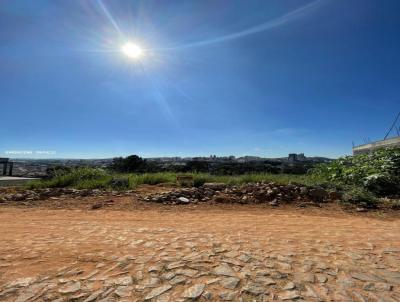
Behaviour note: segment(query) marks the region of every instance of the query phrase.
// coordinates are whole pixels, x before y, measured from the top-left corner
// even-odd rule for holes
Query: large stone
[[[178,200],[179,202],[184,203],[189,203],[190,201],[188,198],[184,197],[179,197]]]
[[[28,292],[26,292],[19,294],[17,298],[14,302],[24,302],[28,301],[34,297],[35,295],[35,293],[27,291]]]
[[[168,272],[164,274],[163,273],[162,278],[166,280],[170,280],[176,276],[177,275],[173,272]]]
[[[326,283],[328,280],[327,276],[325,275],[317,275],[317,278],[318,282],[322,283]]]
[[[294,282],[289,282],[282,288],[285,290],[291,290],[295,288],[296,286]]]
[[[236,273],[235,272],[229,265],[225,264],[221,264],[214,269],[214,273],[218,275],[228,276],[232,277],[236,277]]]
[[[153,288],[158,287],[159,283],[160,285],[161,280],[159,278],[153,277],[151,277],[142,281],[145,281],[143,282],[143,286],[146,288]]]
[[[383,280],[377,276],[371,274],[363,273],[353,273],[351,274],[352,278],[362,281],[369,282],[378,282]]]
[[[119,297],[123,298],[130,297],[132,294],[132,288],[128,286],[119,286],[115,291],[114,293]]]
[[[199,272],[197,270],[191,269],[179,269],[174,272],[178,275],[183,275],[188,277],[192,277],[197,276],[195,275]]]
[[[173,262],[169,264],[165,267],[169,270],[175,269],[176,268],[183,267],[185,264],[182,262]]]
[[[114,279],[114,284],[117,285],[124,286],[131,285],[133,282],[132,277],[128,276],[126,277],[122,277]]]
[[[171,302],[170,295],[169,293],[165,293],[159,296],[152,300],[155,302]]]
[[[63,294],[67,294],[74,293],[80,290],[81,286],[81,283],[79,282],[72,282],[74,283],[70,283],[65,286],[60,288],[58,291],[59,293]]]
[[[231,289],[235,289],[240,281],[240,279],[233,277],[229,277],[221,279],[220,283],[224,288]]]
[[[265,277],[260,276],[262,277],[257,277],[255,280],[255,282],[265,285],[272,285],[276,284],[276,281],[271,278]]]
[[[286,291],[279,294],[279,299],[284,300],[291,300],[300,298],[300,296],[298,292],[296,291]]]
[[[363,289],[369,291],[391,291],[393,287],[390,284],[381,282],[376,283],[370,282],[369,282],[364,285]]]
[[[219,294],[219,297],[222,299],[220,300],[226,301],[230,301],[234,300],[237,295],[235,292],[229,292],[225,291],[227,292],[223,292]]]
[[[310,190],[309,193],[308,193],[312,200],[319,202],[321,202],[325,200],[328,194],[327,191],[321,188],[314,188]]]
[[[8,284],[7,287],[25,287],[31,285],[34,281],[35,283],[35,278],[27,277],[29,278],[20,278],[13,281]]]
[[[248,262],[251,260],[251,256],[250,256],[247,254],[242,253],[238,258],[240,260],[247,263]]]
[[[400,285],[400,272],[396,271],[398,272],[392,271],[384,270],[379,272],[379,275],[387,281],[394,284],[399,285]]]
[[[312,283],[315,282],[315,276],[311,273],[297,273],[293,275],[295,276],[294,277],[295,281],[302,282],[308,282]]]
[[[182,296],[185,298],[191,299],[195,299],[199,297],[203,292],[205,287],[205,284],[196,284],[190,287],[185,290]]]
[[[255,295],[259,295],[264,294],[266,293],[266,289],[260,284],[252,282],[250,282],[247,284],[242,289],[242,291],[248,293]]]
[[[165,285],[155,288],[148,293],[145,297],[144,299],[146,300],[150,300],[158,296],[171,289],[173,287],[170,285]]]
[[[174,279],[169,280],[169,283],[172,285],[181,284],[179,283],[184,283],[186,282],[186,278],[182,276],[177,276],[173,278]]]
[[[84,302],[91,302],[96,300],[99,295],[103,293],[103,290],[100,290],[93,292],[90,296],[83,301]]]

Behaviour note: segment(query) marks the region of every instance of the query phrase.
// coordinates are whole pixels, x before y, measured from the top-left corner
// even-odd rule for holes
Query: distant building
[[[244,163],[257,161],[261,161],[263,159],[257,156],[242,156],[244,157],[240,157],[235,160],[239,163]]]
[[[396,137],[388,139],[377,141],[370,143],[357,146],[353,147],[353,155],[361,154],[365,154],[373,151],[377,149],[384,148],[396,147],[400,147],[400,137]]]
[[[9,158],[0,158],[0,164],[4,165],[3,166],[2,173],[3,176],[6,176],[8,174],[10,176],[12,176],[13,166],[13,162],[11,162],[10,163]],[[7,173],[7,168],[9,169]]]
[[[303,154],[305,153],[295,154],[297,153],[292,153],[288,155],[288,161],[291,162],[305,161],[306,159],[305,155]]]

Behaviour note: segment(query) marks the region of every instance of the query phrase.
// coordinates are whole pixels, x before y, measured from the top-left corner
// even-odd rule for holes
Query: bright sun
[[[128,57],[133,59],[137,59],[141,58],[144,54],[143,49],[141,48],[136,44],[129,42],[128,42],[121,47],[122,52]]]

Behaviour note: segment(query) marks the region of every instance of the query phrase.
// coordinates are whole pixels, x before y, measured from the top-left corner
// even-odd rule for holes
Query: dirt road
[[[128,211],[57,210],[42,208],[25,209],[0,207],[0,301],[7,301],[255,301],[400,301],[400,219],[387,220],[347,215],[327,215],[323,212],[311,215],[289,210],[272,210],[256,207],[187,209],[183,206],[171,210],[154,208]]]

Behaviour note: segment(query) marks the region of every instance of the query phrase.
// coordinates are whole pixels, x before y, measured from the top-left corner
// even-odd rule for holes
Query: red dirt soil
[[[143,301],[150,297],[155,289],[167,290],[153,297],[151,301],[186,301],[185,292],[193,285],[204,287],[197,298],[201,301],[265,301],[288,300],[319,301],[400,301],[400,222],[398,214],[380,212],[352,214],[333,204],[320,208],[296,208],[292,206],[273,208],[262,205],[215,205],[205,204],[182,206],[170,206],[140,202],[135,197],[115,197],[89,198],[75,200],[50,200],[38,202],[34,205],[0,206],[0,301],[8,301]],[[235,277],[216,273],[218,265],[229,265]],[[165,273],[172,273],[182,279],[178,284],[171,284]],[[93,203],[114,200],[98,210],[91,210]],[[261,284],[262,290],[258,291],[254,284]],[[237,278],[238,283],[232,282],[226,278]],[[176,263],[177,267],[169,269],[170,264]],[[23,283],[15,286],[12,282]],[[294,287],[287,285],[293,281]],[[148,189],[142,189],[141,195]],[[125,281],[119,277],[128,277]],[[88,298],[94,294],[94,300]]]

